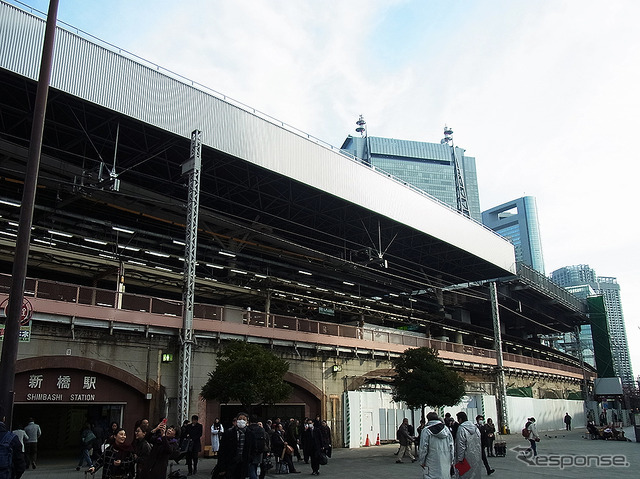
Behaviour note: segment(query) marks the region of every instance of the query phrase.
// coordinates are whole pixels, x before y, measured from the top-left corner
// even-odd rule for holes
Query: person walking
[[[312,420],[309,418],[304,418],[303,429],[300,440],[300,446],[302,449],[302,451],[305,465],[309,463],[310,455],[310,451],[309,453],[310,446],[305,443],[306,436],[306,432],[310,424],[312,424]]]
[[[565,415],[564,419],[564,423],[567,431],[571,431],[571,424],[572,418],[569,414],[568,411]]]
[[[13,432],[18,438],[21,444],[21,448],[23,456],[24,456],[25,464],[26,464],[25,444],[26,440],[27,442],[28,436],[24,430],[23,426],[20,423],[15,430]]]
[[[331,430],[328,425],[326,420],[321,420],[321,424],[319,429],[322,437],[322,441],[325,446],[325,451],[328,457],[330,458],[332,454],[332,447]]]
[[[529,430],[529,434],[528,439],[530,443],[530,449],[533,453],[533,456],[536,457],[537,455],[537,444],[540,440],[537,429],[535,417],[530,417],[526,425],[526,429]]]
[[[299,444],[299,439],[298,426],[294,418],[290,418],[285,430],[285,439],[288,445],[293,448],[293,454],[299,462],[301,459],[301,457],[298,444]]]
[[[421,430],[420,435],[418,454],[419,463],[423,470],[423,479],[449,479],[451,468],[454,462],[454,441],[450,430],[438,416],[436,412],[429,412],[426,418],[427,422]]]
[[[250,414],[250,422],[246,429],[245,442],[243,453],[243,461],[247,463],[248,473],[249,479],[258,479],[258,467],[262,464],[266,450],[266,432],[258,422],[258,417],[254,414]]]
[[[260,465],[260,470],[259,479],[264,479],[267,472],[273,465],[271,461],[272,454],[271,453],[271,440],[270,442],[271,431],[270,427],[265,428],[262,422],[258,421],[257,425],[263,430],[265,443],[264,448],[265,451],[263,455],[262,461]]]
[[[197,415],[193,415],[191,419],[192,421],[185,427],[186,431],[186,438],[191,440],[190,446],[186,451],[186,462],[188,470],[188,475],[192,475],[197,473],[198,459],[199,453],[202,449],[201,442],[201,438],[203,434],[203,426],[198,421],[199,417]]]
[[[476,418],[476,426],[480,432],[481,442],[481,453],[482,461],[486,469],[488,475],[494,474],[495,470],[490,467],[485,450],[488,446],[489,442],[488,436],[487,427],[484,421],[484,416],[478,415]]]
[[[212,473],[213,478],[216,474],[222,475],[227,479],[245,479],[248,475],[248,469],[247,465],[243,460],[245,444],[247,420],[247,413],[238,413],[235,419],[235,424],[224,432],[220,442],[220,447],[218,455],[218,461]]]
[[[8,472],[8,479],[18,479],[22,476],[26,469],[25,458],[18,436],[10,431],[5,423],[5,415],[3,406],[0,406],[0,444],[7,444],[11,451],[11,471]]]
[[[217,456],[220,446],[220,438],[224,432],[224,428],[221,423],[219,418],[215,418],[214,422],[211,427],[210,432],[211,430],[211,449],[214,457]]]
[[[402,423],[398,429],[397,434],[398,439],[400,443],[400,448],[398,452],[398,458],[395,463],[402,463],[402,460],[405,454],[409,456],[414,463],[416,460],[411,451],[414,441],[413,437],[409,434],[409,427],[408,418],[404,418]]]
[[[32,469],[36,469],[37,454],[38,446],[38,441],[41,435],[41,429],[39,425],[35,423],[34,419],[30,417],[28,420],[28,423],[24,430],[28,437],[27,441],[25,444],[25,453],[28,460],[27,464],[27,468],[31,465]]]
[[[148,425],[141,423],[134,428],[134,438],[132,445],[135,457],[135,465],[136,477],[140,476],[141,469],[148,457],[152,449],[152,445],[147,438],[151,438],[151,433],[150,435]]]
[[[78,465],[76,466],[76,470],[79,471],[86,461],[87,467],[90,467],[94,464],[91,458],[91,450],[93,446],[94,441],[96,437],[91,428],[89,423],[87,422],[81,432],[80,443],[80,455]]]
[[[487,453],[486,453],[488,457],[494,457],[493,442],[494,444],[496,430],[495,425],[490,417],[485,425],[487,433]]]
[[[320,466],[322,462],[321,456],[326,455],[329,445],[323,436],[322,427],[321,422],[317,423],[309,420],[308,426],[304,433],[305,437],[304,441],[305,445],[308,449],[312,470],[312,475],[319,475]]]
[[[470,468],[464,475],[464,479],[480,479],[481,475],[482,457],[480,432],[474,423],[468,420],[467,414],[462,411],[456,414],[457,420],[459,424],[456,435],[455,444],[456,466],[466,460]]]

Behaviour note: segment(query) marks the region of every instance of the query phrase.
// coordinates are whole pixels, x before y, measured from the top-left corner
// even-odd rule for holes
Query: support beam
[[[181,337],[181,360],[180,365],[178,419],[180,425],[189,418],[190,394],[190,382],[192,351],[192,347],[194,340],[193,319],[197,253],[197,240],[200,186],[201,180],[201,159],[202,135],[199,130],[193,130],[191,138],[190,159],[182,165],[182,174],[189,174],[186,234],[183,293],[183,327]]]
[[[20,217],[12,273],[12,278],[8,305],[6,311],[6,319],[3,344],[0,360],[0,404],[6,417],[6,425],[11,431],[14,397],[15,375],[15,364],[18,356],[19,334],[23,308],[24,292],[29,255],[31,232],[40,164],[48,96],[52,67],[58,5],[58,0],[50,0],[46,24],[33,117],[20,213]]]
[[[497,294],[496,282],[490,282],[490,291],[494,336],[494,342],[497,360],[496,375],[496,380],[497,384],[496,391],[496,396],[498,411],[498,425],[501,433],[508,433],[509,429],[508,415],[507,411],[506,402],[507,397],[506,392],[506,387],[504,373],[502,348],[501,329],[499,314],[499,308]]]

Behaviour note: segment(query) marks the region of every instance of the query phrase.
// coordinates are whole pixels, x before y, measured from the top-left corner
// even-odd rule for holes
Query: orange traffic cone
[[[375,446],[379,446],[381,445],[380,442],[380,437],[378,432],[376,442],[375,441]]]
[[[370,442],[368,434],[366,436],[366,440],[364,446],[364,447],[368,447],[370,446]]]

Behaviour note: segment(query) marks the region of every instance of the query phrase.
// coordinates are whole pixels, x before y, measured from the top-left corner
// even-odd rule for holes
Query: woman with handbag
[[[536,457],[537,455],[537,442],[541,441],[537,430],[536,421],[534,417],[530,417],[526,426],[529,431],[528,439],[530,443],[531,447],[531,451],[533,452],[533,456]]]
[[[112,445],[106,449],[103,453],[87,471],[93,474],[102,467],[103,468],[102,479],[132,479],[135,474],[135,459],[133,449],[131,445],[125,444],[126,438],[126,431],[122,428],[117,428],[114,432],[114,441]]]

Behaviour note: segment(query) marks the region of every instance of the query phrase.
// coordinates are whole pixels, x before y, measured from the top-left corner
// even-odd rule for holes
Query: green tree
[[[426,406],[436,407],[445,406],[453,406],[459,403],[465,392],[465,386],[464,379],[456,372],[446,366],[442,360],[438,358],[438,352],[430,348],[424,347],[406,350],[403,355],[393,360],[396,375],[392,383],[394,389],[393,400],[398,401],[403,401],[412,409],[422,409]]]
[[[283,377],[289,368],[289,363],[276,356],[270,351],[259,345],[238,341],[232,341],[218,356],[217,366],[215,370],[209,373],[209,378],[202,388],[201,395],[206,400],[218,400],[222,403],[227,403],[231,400],[239,401],[246,412],[250,414],[252,405],[273,404],[287,399],[292,391],[291,386],[283,381]]]

